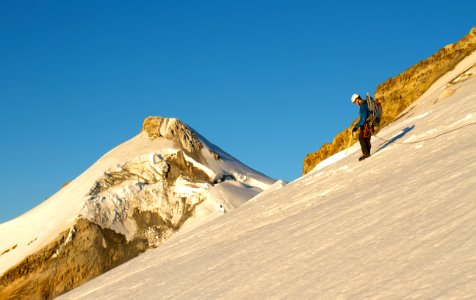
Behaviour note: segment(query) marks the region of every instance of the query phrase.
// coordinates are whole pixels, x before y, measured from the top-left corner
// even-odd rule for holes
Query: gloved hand
[[[357,129],[355,126],[352,130],[352,134],[353,133],[358,130]]]

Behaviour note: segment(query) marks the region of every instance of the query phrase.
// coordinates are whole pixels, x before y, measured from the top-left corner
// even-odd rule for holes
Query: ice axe
[[[353,136],[354,136],[354,132],[351,132],[350,138],[349,139],[348,144],[346,148],[346,153],[345,153],[347,157],[349,146],[350,148],[351,141],[354,139],[355,140]]]

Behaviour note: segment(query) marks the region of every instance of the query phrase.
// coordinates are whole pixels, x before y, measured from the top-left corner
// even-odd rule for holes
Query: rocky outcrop
[[[395,77],[389,79],[377,87],[375,94],[375,98],[381,102],[383,107],[383,114],[381,124],[381,128],[394,120],[412,103],[416,100],[440,77],[453,69],[457,64],[474,51],[476,50],[476,28],[473,28],[470,33],[454,44],[449,45],[440,50],[428,59],[422,61]],[[350,138],[351,133],[351,129],[355,124],[355,120],[351,126],[338,134],[331,143],[323,145],[318,151],[307,155],[304,160],[303,169],[303,175],[312,170],[319,162],[340,151],[344,150]]]
[[[391,122],[412,103],[417,99],[438,79],[445,74],[454,69],[457,64],[470,54],[476,50],[476,28],[473,28],[470,33],[454,44],[447,45],[429,58],[420,62],[397,76],[389,79],[378,86],[375,93],[375,97],[381,101],[385,108],[385,113],[382,118],[383,125],[387,125]]]
[[[202,142],[198,138],[195,132],[194,132],[186,125],[178,119],[170,118],[164,118],[158,117],[150,116],[145,119],[143,123],[142,132],[144,132],[151,138],[157,138],[162,137],[170,140],[174,142],[190,153],[196,152],[200,151],[203,147]]]
[[[139,163],[126,163],[122,166],[107,172],[97,180],[95,185],[91,190],[87,201],[82,210],[81,217],[86,219],[105,228],[111,228],[125,236],[129,241],[140,236],[146,239],[150,247],[156,247],[162,241],[155,236],[161,236],[164,231],[176,231],[193,214],[194,208],[205,200],[203,193],[207,188],[212,186],[214,178],[210,178],[202,171],[186,160],[183,151],[178,151],[159,160],[154,164],[148,161]],[[160,221],[144,228],[140,228],[141,221],[136,219],[136,215],[143,210],[155,214]],[[183,185],[187,185],[188,191],[187,195],[183,195],[179,192]]]
[[[21,263],[8,271],[0,279],[0,299],[51,299],[78,286],[145,251],[148,247],[147,239],[137,238],[128,242],[124,236],[109,229],[105,229],[84,219],[79,219],[71,229],[64,232],[51,243],[36,253],[30,256]]]
[[[202,141],[198,138],[198,134],[192,129],[187,126],[186,124],[179,120],[174,118],[164,118],[156,116],[149,116],[143,121],[142,132],[152,139],[161,138],[165,138],[173,142],[175,145],[184,149],[185,153],[201,162],[199,154],[204,146]],[[210,153],[217,160],[221,159],[217,153],[209,149]]]

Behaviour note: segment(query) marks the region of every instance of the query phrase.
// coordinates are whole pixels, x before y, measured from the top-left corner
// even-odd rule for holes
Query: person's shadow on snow
[[[379,147],[375,153],[376,153],[382,150],[393,143],[400,139],[404,136],[409,132],[415,128],[415,125],[411,125],[413,126],[409,126],[402,130],[402,132],[394,137],[390,140],[387,141]]]

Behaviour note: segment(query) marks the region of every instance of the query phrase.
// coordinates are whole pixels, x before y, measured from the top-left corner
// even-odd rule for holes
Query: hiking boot
[[[371,156],[369,155],[364,155],[360,157],[359,160],[360,161],[361,161]]]

